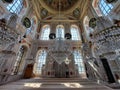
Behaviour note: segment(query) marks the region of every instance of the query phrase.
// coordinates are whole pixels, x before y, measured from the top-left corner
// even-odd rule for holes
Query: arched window
[[[58,25],[56,28],[56,36],[57,38],[61,38],[64,39],[64,26],[62,25]]]
[[[82,60],[82,56],[80,52],[77,50],[76,50],[73,52],[75,63],[78,67],[79,73],[85,73],[84,65]]]
[[[47,55],[47,52],[44,50],[40,50],[40,51],[37,57],[36,64],[34,68],[34,73],[37,74],[41,74],[41,72],[42,68],[45,63]]]
[[[71,30],[72,40],[82,40],[80,38],[79,31],[77,30],[79,30],[77,26],[76,25],[72,25],[71,28]]]
[[[25,53],[25,47],[22,46],[19,51],[17,55],[17,57],[16,61],[14,65],[13,72],[13,74],[17,74],[19,70],[20,66],[22,62],[23,57]]]
[[[86,37],[87,40],[90,40],[90,33],[93,32],[93,29],[89,27],[89,22],[90,20],[88,16],[85,16],[83,23],[84,25],[84,33]]]
[[[41,40],[49,40],[50,28],[50,26],[48,25],[46,25],[42,27]]]
[[[112,4],[108,4],[105,0],[99,0],[99,5],[100,11],[101,11],[104,16],[105,14],[105,16],[109,14],[109,12],[113,9],[113,5]]]
[[[8,5],[7,8],[10,12],[18,14],[20,13],[23,7],[23,0],[14,0],[13,3]]]

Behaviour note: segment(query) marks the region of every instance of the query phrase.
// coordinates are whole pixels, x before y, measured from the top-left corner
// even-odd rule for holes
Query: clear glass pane
[[[77,50],[75,50],[73,54],[74,54],[75,65],[76,63],[78,66],[79,73],[85,73],[84,66],[82,59],[82,57],[79,51]]]
[[[43,65],[45,64],[47,53],[45,50],[41,50],[41,51],[38,56],[38,59],[36,63],[35,73],[37,74],[41,74],[41,70]]]
[[[56,29],[56,36],[57,38],[61,38],[64,39],[64,26],[60,25],[58,25]]]
[[[45,26],[44,25],[42,29],[41,40],[49,40],[50,28],[50,26],[48,25]]]
[[[106,3],[106,1],[104,0],[99,0],[99,5],[100,11],[104,14],[102,15],[106,15],[105,16],[109,14],[109,12],[113,9],[113,5],[111,4]]]
[[[72,40],[81,40],[80,37],[78,30],[78,27],[76,26],[71,26],[71,30]]]
[[[7,8],[10,12],[14,13],[19,14],[22,9],[23,3],[23,1],[21,0],[14,0],[14,2],[13,3],[8,5]]]

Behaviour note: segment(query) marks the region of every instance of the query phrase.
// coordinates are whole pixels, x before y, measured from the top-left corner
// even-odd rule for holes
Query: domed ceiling
[[[87,12],[87,10],[89,6],[90,0],[31,0],[31,3],[35,11],[37,16],[40,20],[50,17],[63,17],[70,18],[68,17],[72,18],[71,17],[76,20],[78,20],[84,17],[84,16]]]
[[[63,11],[67,10],[74,6],[78,1],[79,0],[43,0],[45,4],[49,6],[51,8],[58,11],[60,10]]]

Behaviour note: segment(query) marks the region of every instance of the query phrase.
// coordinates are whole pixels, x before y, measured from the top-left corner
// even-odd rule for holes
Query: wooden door
[[[27,66],[25,70],[24,77],[25,78],[31,78],[33,73],[33,66],[34,65],[30,64],[28,65]]]

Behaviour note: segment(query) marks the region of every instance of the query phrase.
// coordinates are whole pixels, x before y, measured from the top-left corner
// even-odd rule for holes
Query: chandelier
[[[49,45],[48,50],[48,55],[50,55],[53,59],[54,60],[60,64],[63,62],[68,62],[66,63],[70,62],[69,56],[70,57],[72,55],[72,51],[70,43],[65,42],[63,39],[64,38],[59,37],[57,38],[54,40],[53,39],[53,44],[51,45]]]
[[[59,26],[58,29],[59,32],[57,33],[59,34],[56,38],[56,34],[52,33],[49,35],[50,40],[51,39],[55,39],[53,40],[53,44],[51,45],[49,45],[48,50],[48,55],[59,64],[63,63],[64,62],[67,64],[69,64],[71,60],[70,61],[70,57],[72,54],[72,49],[70,43],[66,42],[62,36],[61,27]],[[60,18],[58,18],[60,21],[61,17],[60,15],[61,13],[60,14],[61,8],[61,1],[59,0],[59,11],[58,15],[59,13],[58,17]],[[71,37],[71,36],[68,32],[66,35],[65,33],[65,38],[68,39],[72,38]],[[57,24],[59,25],[60,25],[61,24]]]

